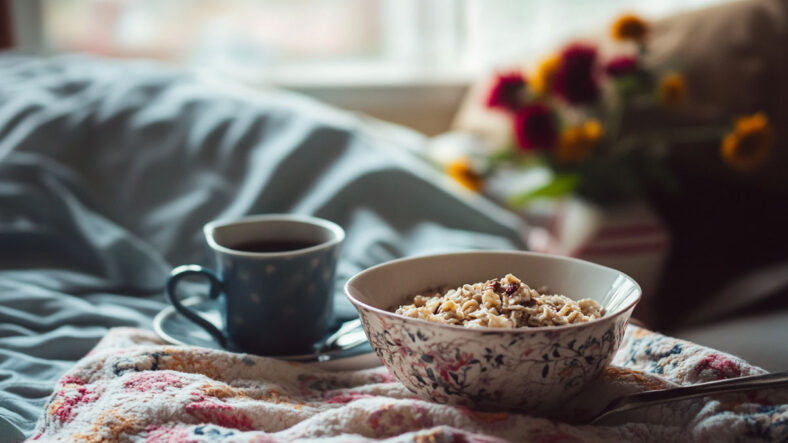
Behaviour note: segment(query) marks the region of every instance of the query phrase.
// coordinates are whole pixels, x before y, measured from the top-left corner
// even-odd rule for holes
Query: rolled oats
[[[586,322],[603,316],[606,310],[592,299],[573,300],[563,295],[547,293],[547,288],[541,287],[539,291],[533,289],[512,274],[503,277],[473,284],[466,284],[454,289],[445,289],[425,295],[420,294],[415,296],[412,303],[399,306],[395,312],[408,317],[424,319],[430,321],[473,328],[478,327],[509,328],[549,326]]]

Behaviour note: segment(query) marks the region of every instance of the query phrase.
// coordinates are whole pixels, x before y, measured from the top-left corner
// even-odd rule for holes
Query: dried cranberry
[[[516,282],[513,282],[506,287],[506,294],[510,296],[519,289],[520,285]]]
[[[493,290],[494,292],[499,293],[501,289],[501,285],[499,281],[497,280],[493,280],[489,283],[488,283],[487,287]]]

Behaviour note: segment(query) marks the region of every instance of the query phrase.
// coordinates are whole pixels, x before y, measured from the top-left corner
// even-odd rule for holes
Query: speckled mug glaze
[[[312,353],[315,342],[323,338],[334,320],[333,304],[334,278],[340,244],[344,238],[344,232],[338,225],[326,220],[301,215],[271,214],[215,221],[204,226],[204,234],[215,263],[213,268],[196,265],[184,265],[173,269],[168,282],[167,292],[171,303],[184,316],[206,330],[224,347],[233,350],[273,356]],[[180,302],[176,288],[182,277],[197,274],[211,283],[209,297],[219,299],[224,324],[219,328]],[[272,241],[276,240],[300,241],[313,245],[307,248],[270,252],[257,252],[234,249],[233,246],[252,241]]]
[[[575,259],[525,252],[492,252],[459,253],[418,257],[392,261],[366,270],[353,277],[345,286],[346,295],[358,310],[365,331],[373,348],[382,361],[403,384],[420,397],[441,403],[458,404],[478,408],[518,408],[545,415],[573,396],[604,367],[609,364],[621,342],[627,322],[642,293],[637,283],[624,274],[612,269]],[[429,288],[460,285],[499,277],[511,272],[533,287],[544,286],[575,299],[591,298],[603,305],[608,311],[604,317],[587,323],[535,328],[503,329],[484,328],[474,329],[425,321],[394,314],[390,309],[408,301],[408,297]]]

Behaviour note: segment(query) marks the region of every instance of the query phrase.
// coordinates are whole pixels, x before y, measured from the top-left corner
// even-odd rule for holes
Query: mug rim
[[[254,258],[263,258],[286,257],[305,255],[320,250],[329,248],[339,244],[345,239],[345,232],[339,225],[331,221],[313,216],[294,214],[263,214],[231,218],[217,219],[205,224],[203,228],[203,232],[209,247],[215,251],[230,255]],[[307,248],[286,251],[270,252],[255,252],[233,249],[220,244],[214,238],[215,231],[220,228],[240,224],[250,224],[260,222],[296,222],[311,225],[328,231],[333,235],[332,239]]]

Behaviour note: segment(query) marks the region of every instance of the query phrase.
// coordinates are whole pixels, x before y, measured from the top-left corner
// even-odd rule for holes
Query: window
[[[598,30],[621,11],[629,10],[653,17],[716,3],[721,0],[665,0],[645,2],[634,0],[207,0],[16,0],[15,7],[38,8],[41,49],[53,52],[74,51],[95,53],[115,57],[144,57],[250,75],[328,83],[377,81],[383,83],[468,79],[492,68],[543,54],[569,38]]]
[[[22,49],[51,53],[66,52],[88,52],[106,56],[151,58],[204,69],[230,81],[255,86],[275,85],[304,93],[334,105],[407,126],[431,135],[448,130],[468,85],[492,68],[507,68],[549,53],[568,39],[604,29],[615,16],[625,10],[644,14],[651,18],[726,0],[259,0],[10,0],[16,40]]]

